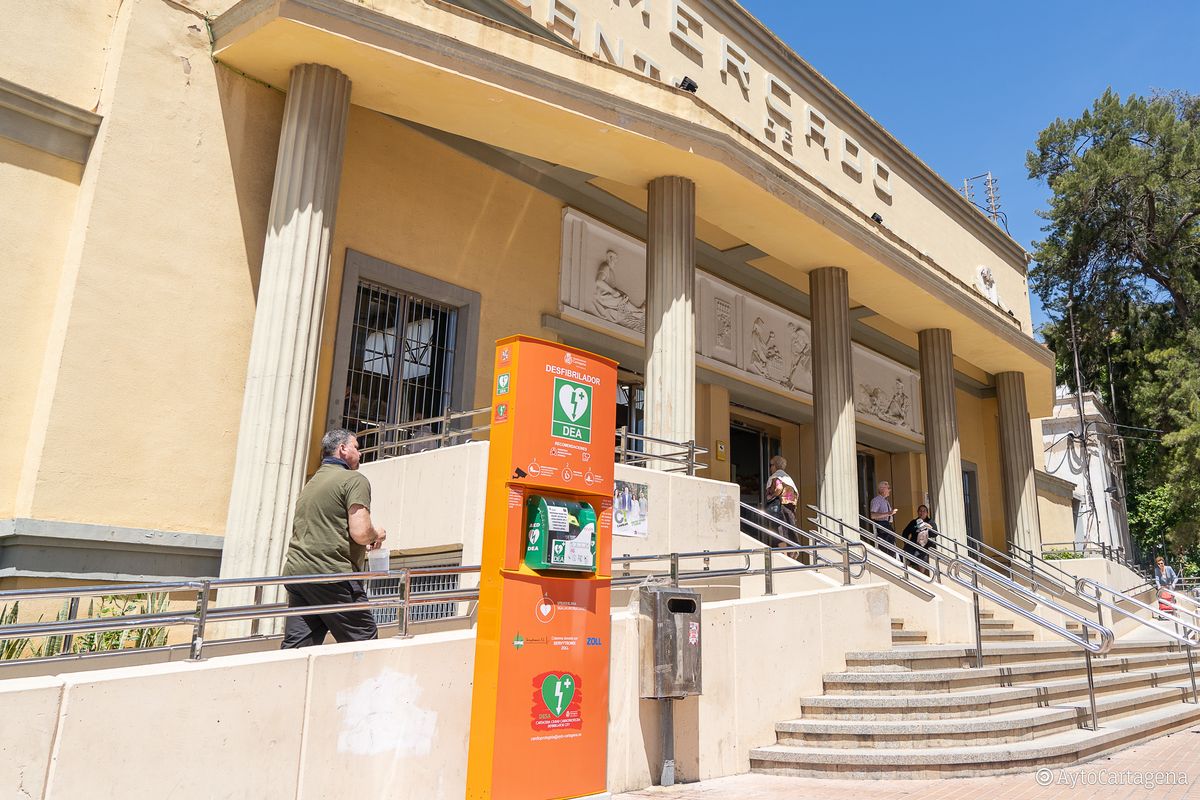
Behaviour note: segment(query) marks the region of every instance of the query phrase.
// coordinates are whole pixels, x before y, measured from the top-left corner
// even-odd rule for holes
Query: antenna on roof
[[[960,193],[971,203],[982,211],[997,225],[1002,223],[1003,217],[1000,207],[1000,199],[998,185],[998,179],[988,170],[987,172],[964,179]],[[974,181],[983,178],[987,201],[986,209],[974,202]]]

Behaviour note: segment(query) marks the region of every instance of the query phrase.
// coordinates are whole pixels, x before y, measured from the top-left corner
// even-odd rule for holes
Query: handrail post
[[[626,426],[623,426],[617,430],[620,438],[620,446],[619,453],[620,457],[618,463],[627,463],[628,443],[628,435]]]
[[[763,549],[764,561],[764,566],[765,596],[771,596],[775,595],[773,581],[773,569],[772,548],[768,546]]]
[[[1200,699],[1197,694],[1197,684],[1193,658],[1193,646],[1189,643],[1187,646],[1188,665],[1192,691],[1192,704],[1200,704]]]
[[[982,668],[984,664],[980,610],[979,580],[977,570],[972,567],[973,601],[976,652],[976,668]]]
[[[189,656],[189,660],[196,661],[201,660],[205,633],[206,620],[208,609],[210,581],[205,580],[200,582],[200,587],[197,593],[196,619],[193,625],[193,634]]]
[[[1090,650],[1085,648],[1086,671],[1088,680],[1089,696],[1092,724],[1091,730],[1098,731],[1098,717],[1095,694],[1094,678],[1092,660],[1092,654]]]
[[[1095,597],[1098,620],[1101,627],[1105,627],[1104,618],[1101,589],[1098,584],[1092,584],[1095,592]],[[1117,619],[1114,616],[1114,625]]]
[[[256,607],[262,605],[264,590],[264,586],[260,584],[254,588],[254,598],[253,602]],[[260,632],[260,618],[255,618],[251,623],[251,636],[257,636]]]
[[[843,544],[843,563],[844,585],[848,586],[852,584],[851,573],[851,560],[850,549],[851,545],[849,541],[848,541]]]
[[[630,563],[627,559],[622,562],[623,568],[622,577],[628,577],[631,573]],[[627,558],[628,558],[630,554],[626,553],[622,555]]]
[[[410,578],[409,569],[405,568],[401,572],[399,589],[399,593],[402,604],[399,610],[397,638],[410,638],[410,634],[408,630],[410,619],[410,606],[409,601],[411,596],[410,589]]]
[[[67,618],[68,621],[75,621],[78,617],[78,612],[80,604],[80,597],[74,596],[69,599]],[[67,654],[71,652],[73,645],[74,634],[66,634],[63,639],[61,652]]]
[[[679,555],[676,551],[670,554],[670,576],[672,586],[677,587],[679,586]]]
[[[695,453],[696,445],[694,439],[690,439],[687,443],[688,449],[688,453],[687,476],[694,476],[695,472]]]

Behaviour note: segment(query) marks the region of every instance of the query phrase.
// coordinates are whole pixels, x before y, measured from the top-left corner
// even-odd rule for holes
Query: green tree
[[[1122,99],[1109,90],[1077,119],[1057,119],[1042,132],[1027,159],[1030,178],[1044,180],[1052,191],[1042,240],[1034,244],[1036,264],[1030,274],[1031,285],[1053,321],[1042,330],[1047,342],[1059,355],[1059,380],[1075,389],[1066,319],[1068,304],[1074,310],[1084,388],[1100,390],[1122,424],[1154,429],[1128,438],[1127,488],[1132,530],[1146,551],[1166,540],[1175,556],[1200,556],[1200,332],[1200,133],[1200,97],[1180,92]]]

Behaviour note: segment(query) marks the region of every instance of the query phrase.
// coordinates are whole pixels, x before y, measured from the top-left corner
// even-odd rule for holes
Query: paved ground
[[[786,778],[749,774],[666,788],[658,787],[616,796],[614,800],[778,800],[988,800],[1048,800],[1052,798],[1072,798],[1104,800],[1200,800],[1200,726],[1100,758],[1086,764],[1062,770],[1044,771],[1041,775],[1026,774],[960,779],[926,780],[841,780]],[[1173,786],[1171,782],[1170,770],[1175,772]],[[1125,785],[1112,785],[1124,779]]]

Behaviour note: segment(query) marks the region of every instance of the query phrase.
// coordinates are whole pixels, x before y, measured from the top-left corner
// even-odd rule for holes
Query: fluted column
[[[645,435],[681,442],[695,438],[695,320],[693,299],[695,280],[695,184],[690,180],[679,177],[659,177],[648,183],[647,258],[645,416]],[[668,463],[650,464],[668,468]]]
[[[848,275],[845,269],[831,267],[813,270],[809,275],[812,313],[813,389],[817,495],[818,505],[821,510],[851,525],[847,533],[857,530],[859,517],[856,460],[856,442],[848,284]]]
[[[927,474],[932,514],[942,533],[966,544],[967,533],[960,448],[957,421],[953,356],[951,331],[944,329],[928,329],[919,332],[919,353]]]
[[[279,574],[290,531],[294,502],[303,481],[310,437],[320,335],[351,88],[349,77],[334,68],[308,63],[292,68],[284,113],[252,337],[221,571],[223,577]]]
[[[1026,395],[1024,374],[1019,372],[1002,372],[995,375],[999,411],[1003,485],[1005,505],[1006,541],[1040,554],[1041,538],[1035,478],[1034,457]]]

